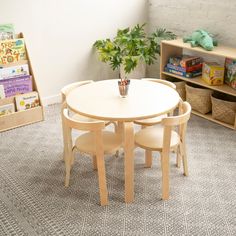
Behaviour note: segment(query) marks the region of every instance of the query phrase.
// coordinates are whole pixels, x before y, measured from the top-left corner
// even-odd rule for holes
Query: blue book
[[[200,71],[202,68],[202,63],[200,63],[190,67],[183,67],[171,64],[172,63],[169,63],[165,66],[169,69],[173,69],[177,71],[184,72],[189,72]]]
[[[199,70],[191,72],[184,72],[173,69],[171,69],[167,67],[165,67],[165,71],[169,73],[175,74],[181,76],[188,78],[191,78],[196,77],[202,75],[202,70]]]

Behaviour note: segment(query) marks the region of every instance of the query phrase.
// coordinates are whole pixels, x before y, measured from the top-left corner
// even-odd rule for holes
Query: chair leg
[[[152,151],[150,150],[145,150],[145,164],[147,168],[151,168],[152,164]]]
[[[180,145],[181,150],[182,158],[183,165],[184,175],[187,176],[189,175],[188,171],[187,156],[186,151],[186,147],[185,142],[182,142]]]
[[[73,152],[70,151],[65,157],[65,172],[66,170],[65,177],[65,187],[68,187],[69,185],[70,176],[71,166],[71,161]]]
[[[169,199],[169,155],[164,155],[162,152],[161,154],[161,158],[162,174],[162,199],[165,200]]]
[[[93,169],[95,170],[99,169],[97,167],[97,162],[96,155],[93,155],[92,159],[93,157]]]
[[[179,169],[181,164],[181,159],[180,146],[178,146],[176,150],[176,165]]]
[[[63,117],[63,115],[61,119],[62,119],[62,128],[63,142],[63,161],[65,161],[67,153],[66,152],[66,148],[67,142],[66,138],[67,140],[65,128]]]
[[[96,157],[97,159],[97,164],[98,174],[99,184],[100,198],[100,202],[102,206],[107,205],[108,205],[108,195],[106,181],[105,167],[104,156],[97,155]]]
[[[115,154],[115,157],[118,158],[119,156],[119,150],[117,150]]]
[[[71,165],[74,165],[75,157],[76,148],[73,148],[72,152],[71,161]]]

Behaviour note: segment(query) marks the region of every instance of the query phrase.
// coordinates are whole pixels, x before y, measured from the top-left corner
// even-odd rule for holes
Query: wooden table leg
[[[124,127],[123,128],[124,123],[119,121],[118,120],[117,125],[115,132],[121,136],[122,140],[124,140],[123,134],[124,135],[123,133]]]
[[[125,201],[126,203],[130,203],[133,202],[134,198],[134,133],[133,122],[124,122],[124,150],[125,158],[124,156],[125,178]]]

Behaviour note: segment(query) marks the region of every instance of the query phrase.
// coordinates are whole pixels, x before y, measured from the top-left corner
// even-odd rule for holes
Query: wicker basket
[[[179,80],[175,78],[170,77],[168,78],[167,79],[167,80],[175,84],[176,85],[176,89],[178,93],[184,102],[186,99],[186,93],[185,86],[186,82],[184,81]]]
[[[217,120],[222,121],[228,124],[234,125],[235,121],[236,111],[236,98],[222,94],[213,93],[211,97],[212,105],[212,117]]]
[[[178,81],[180,82],[172,82],[176,85],[176,89],[183,101],[187,100],[186,99],[186,93],[185,84],[187,84],[183,81]]]
[[[197,111],[203,114],[205,114],[211,111],[212,107],[211,100],[211,95],[213,91],[209,89],[207,89],[194,85],[191,84],[191,86],[188,84],[185,85],[186,91],[186,99],[190,104],[193,110]]]

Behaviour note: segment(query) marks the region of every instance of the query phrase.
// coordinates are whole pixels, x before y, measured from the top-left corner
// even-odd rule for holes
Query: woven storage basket
[[[176,86],[176,90],[184,102],[186,99],[186,91],[185,86],[186,82],[184,81],[182,81],[178,79],[170,77],[168,77],[167,80],[175,84]]]
[[[222,121],[229,124],[234,125],[235,121],[236,111],[236,98],[234,97],[235,98],[228,96],[224,95],[215,93],[213,93],[211,97],[212,103],[212,117],[217,120]]]
[[[211,95],[213,91],[212,90],[203,88],[198,86],[186,84],[185,86],[186,90],[186,99],[190,104],[193,110],[197,111],[203,114],[205,114],[211,111],[212,107],[211,100]]]
[[[180,82],[172,82],[176,85],[176,89],[183,101],[187,100],[186,99],[186,93],[185,84],[187,84],[183,81],[178,81]]]

